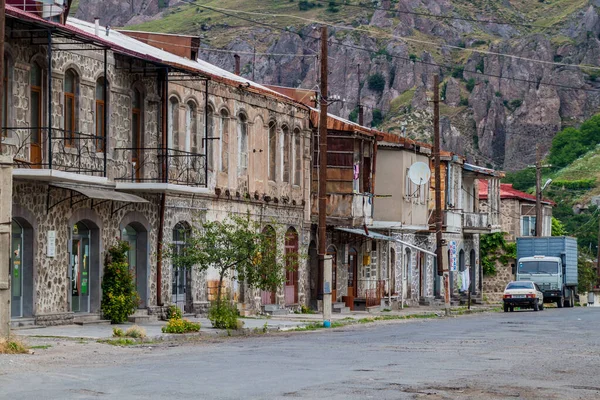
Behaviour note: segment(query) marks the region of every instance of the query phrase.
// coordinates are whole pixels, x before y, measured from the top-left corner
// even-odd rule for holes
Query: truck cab
[[[524,257],[519,259],[516,276],[516,280],[521,281],[533,281],[539,286],[543,293],[545,303],[556,302],[559,307],[563,307],[565,297],[571,307],[570,301],[571,297],[570,293],[564,293],[563,284],[564,280],[563,275],[563,264],[561,258],[557,257],[543,256],[535,256],[531,257]]]

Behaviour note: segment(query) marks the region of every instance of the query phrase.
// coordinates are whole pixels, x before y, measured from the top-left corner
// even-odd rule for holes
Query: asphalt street
[[[447,318],[358,325],[334,330],[275,334],[159,346],[116,347],[89,341],[78,342],[47,338],[52,347],[32,355],[0,356],[0,399],[62,399],[99,398],[140,399],[160,398],[181,399],[286,399],[290,398],[333,399],[600,399],[600,379],[597,374],[600,363],[600,308],[547,309],[539,312],[489,313]]]

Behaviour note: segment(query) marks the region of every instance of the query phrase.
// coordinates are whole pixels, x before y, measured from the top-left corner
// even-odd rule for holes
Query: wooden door
[[[132,162],[133,166],[132,181],[134,177],[137,182],[141,181],[142,177],[142,168],[141,164],[142,160],[142,149],[141,126],[141,110],[135,107],[132,112]]]
[[[42,120],[42,100],[41,87],[32,85],[31,90],[31,126],[30,149],[30,163],[33,168],[41,168],[42,164],[41,130]]]
[[[285,257],[286,271],[285,296],[285,301],[286,305],[297,304],[298,300],[298,233],[291,227],[287,232],[285,238]]]
[[[353,248],[349,249],[348,264],[348,285],[347,298],[348,296],[347,306],[352,310],[354,310],[354,298],[357,296],[358,286],[357,282],[358,278],[358,256],[357,251]]]

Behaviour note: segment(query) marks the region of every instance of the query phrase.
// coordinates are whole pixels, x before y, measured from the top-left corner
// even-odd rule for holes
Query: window
[[[142,140],[142,115],[143,101],[141,92],[134,88],[132,96],[132,138],[131,142],[132,152],[132,161],[135,172],[135,177],[138,182],[141,178],[141,159],[143,143]]]
[[[245,114],[239,114],[238,119],[238,150],[239,154],[238,163],[238,174],[245,174],[247,170],[248,166],[248,127],[247,118]]]
[[[227,110],[223,109],[220,116],[220,139],[221,151],[220,172],[228,172],[229,154],[229,115]]]
[[[30,73],[30,96],[31,112],[30,119],[31,123],[30,154],[30,162],[34,165],[41,165],[42,161],[42,152],[41,148],[42,132],[41,128],[42,124],[42,74],[42,70],[38,63],[33,62]]]
[[[519,273],[536,274],[559,274],[559,266],[558,262],[554,261],[525,261],[519,263]]]
[[[197,121],[197,117],[196,106],[194,102],[188,101],[186,109],[186,126],[185,149],[186,152],[198,153],[198,142]]]
[[[407,201],[411,201],[412,196],[413,192],[412,187],[412,182],[409,177],[409,168],[406,169],[405,180],[405,197]]]
[[[168,131],[168,148],[173,148],[177,149],[179,146],[179,104],[177,98],[173,97],[169,101],[169,109],[168,118],[169,122]]]
[[[535,230],[536,228],[536,217],[534,216],[522,216],[521,219],[521,236],[535,236],[536,234]]]
[[[96,134],[95,143],[96,151],[103,152],[105,147],[105,140],[106,136],[105,127],[106,110],[105,91],[104,92],[105,81],[103,77],[101,77],[97,80],[95,94],[96,98]]]
[[[206,119],[208,140],[205,144],[206,148],[206,161],[208,165],[208,169],[213,170],[214,166],[214,150],[213,146],[214,128],[214,113],[213,109],[209,104],[207,111]]]
[[[269,162],[268,171],[268,179],[272,181],[276,181],[276,162],[277,146],[277,142],[276,123],[272,120],[269,125],[268,150],[268,158]]]
[[[77,78],[75,72],[72,70],[67,70],[64,79],[64,133],[65,145],[70,147],[74,144],[76,137],[76,131],[78,123],[76,114],[77,104]]]
[[[282,139],[280,143],[281,148],[280,151],[282,155],[282,164],[281,168],[282,172],[282,178],[283,182],[290,182],[290,156],[291,152],[290,139],[289,128],[286,126],[282,126]]]
[[[302,173],[302,156],[301,135],[299,129],[295,129],[294,134],[294,150],[293,150],[295,158],[294,163],[294,179],[293,183],[298,186],[301,185]]]
[[[511,282],[507,285],[506,290],[513,289],[533,289],[534,287],[533,283],[531,282],[523,281],[521,282]]]

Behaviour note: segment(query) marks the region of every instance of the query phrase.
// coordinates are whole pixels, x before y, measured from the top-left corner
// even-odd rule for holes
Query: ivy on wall
[[[496,267],[497,261],[504,265],[516,258],[516,243],[510,243],[506,242],[505,237],[506,233],[502,232],[480,235],[480,259],[482,266],[483,274],[486,276],[494,276],[497,272]]]

